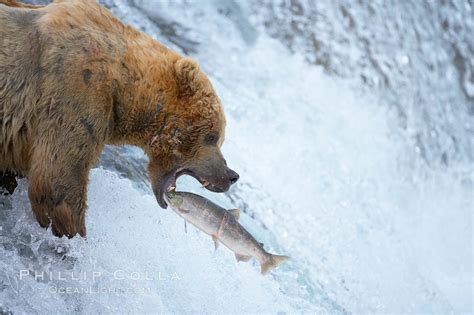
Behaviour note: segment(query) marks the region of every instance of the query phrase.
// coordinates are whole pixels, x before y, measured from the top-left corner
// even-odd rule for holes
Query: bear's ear
[[[193,96],[200,87],[200,82],[199,78],[200,70],[198,63],[192,59],[186,57],[178,60],[175,65],[176,78],[178,87],[178,91],[179,97],[189,97]]]

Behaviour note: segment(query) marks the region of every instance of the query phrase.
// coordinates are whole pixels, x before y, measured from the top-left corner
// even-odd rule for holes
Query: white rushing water
[[[142,312],[146,311],[210,313],[248,312],[389,313],[427,313],[472,312],[473,216],[472,118],[465,109],[469,101],[451,91],[424,91],[459,102],[459,110],[439,123],[449,135],[449,125],[462,125],[452,133],[464,147],[448,153],[450,165],[440,166],[430,160],[436,153],[434,148],[428,156],[413,146],[412,135],[426,127],[420,113],[433,118],[440,108],[412,109],[413,102],[404,107],[405,94],[399,104],[405,110],[412,125],[400,123],[400,110],[384,99],[385,94],[364,85],[358,80],[329,73],[321,66],[309,64],[304,51],[290,51],[280,40],[269,37],[249,2],[142,1],[106,1],[107,5],[123,20],[140,28],[173,48],[194,56],[209,75],[224,104],[228,122],[223,151],[229,165],[241,174],[241,178],[228,194],[214,194],[201,189],[193,179],[180,178],[178,189],[195,191],[229,208],[240,207],[244,212],[241,222],[271,252],[290,255],[292,259],[266,277],[260,276],[258,263],[237,263],[231,252],[222,247],[215,252],[210,238],[189,225],[185,233],[183,221],[170,211],[159,208],[149,189],[104,168],[93,169],[90,180],[87,223],[88,239],[58,239],[39,227],[33,218],[27,196],[27,183],[24,179],[13,196],[2,199],[5,209],[0,210],[0,310],[16,313],[47,312]],[[126,148],[124,157],[141,161],[142,152]],[[439,156],[455,146],[441,142]]]

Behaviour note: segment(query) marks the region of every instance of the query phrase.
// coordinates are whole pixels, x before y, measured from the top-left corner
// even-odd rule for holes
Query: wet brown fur
[[[211,84],[194,61],[182,57],[141,32],[124,25],[107,10],[93,1],[59,1],[43,7],[23,4],[12,0],[0,0],[0,170],[9,170],[26,175],[29,182],[29,196],[34,214],[42,228],[51,225],[55,235],[86,235],[85,218],[87,185],[89,171],[96,162],[105,144],[129,144],[141,147],[150,158],[149,171],[152,186],[158,185],[165,173],[182,166],[200,167],[212,159],[222,159],[219,149],[224,137],[225,118],[220,103]],[[215,145],[205,145],[203,140],[211,131],[219,137]]]

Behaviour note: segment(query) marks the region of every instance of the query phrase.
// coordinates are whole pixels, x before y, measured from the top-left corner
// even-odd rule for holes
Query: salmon
[[[240,216],[240,211],[236,209],[227,210],[207,199],[199,195],[187,192],[183,192],[169,191],[165,196],[167,202],[170,207],[174,211],[185,220],[207,234],[212,236],[216,250],[220,242],[235,253],[236,261],[247,261],[254,257],[259,261],[261,268],[261,273],[265,274],[289,258],[288,256],[275,255],[267,252],[263,247],[263,244],[258,242],[238,221]]]

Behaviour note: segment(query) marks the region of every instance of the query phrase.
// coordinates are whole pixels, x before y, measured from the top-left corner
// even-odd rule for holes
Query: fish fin
[[[261,274],[263,275],[267,274],[270,270],[275,268],[285,261],[291,257],[287,256],[275,255],[269,254],[269,258],[266,262],[261,264]]]
[[[212,235],[212,238],[214,242],[215,250],[217,250],[219,246],[219,240],[217,236],[216,235]]]
[[[187,233],[187,223],[185,219],[184,221],[185,233]]]
[[[229,209],[228,212],[238,221],[240,218],[240,209]]]
[[[191,212],[188,210],[186,210],[178,208],[176,209],[180,212],[187,213]]]
[[[259,245],[262,247],[264,247],[264,243],[259,242]]]
[[[239,263],[241,261],[245,262],[248,261],[253,257],[251,256],[244,255],[238,254],[236,253],[235,255],[236,259]]]

